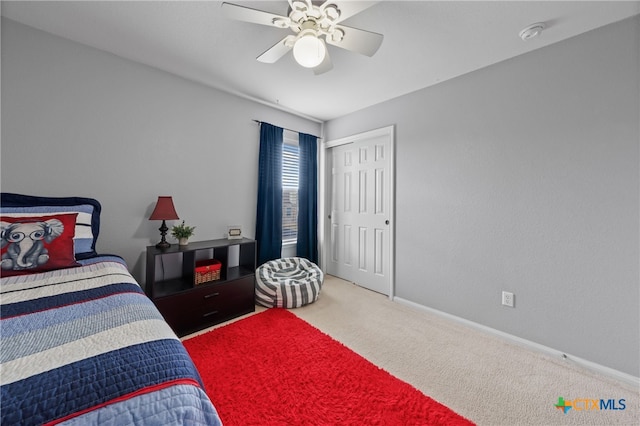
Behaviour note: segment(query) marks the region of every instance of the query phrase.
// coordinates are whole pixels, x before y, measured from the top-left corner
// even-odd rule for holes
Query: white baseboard
[[[398,303],[420,310],[425,311],[484,332],[490,334],[494,335],[523,347],[578,365],[595,372],[623,382],[636,387],[640,387],[640,378],[569,354],[498,330],[463,318],[434,309],[396,296],[391,299]]]

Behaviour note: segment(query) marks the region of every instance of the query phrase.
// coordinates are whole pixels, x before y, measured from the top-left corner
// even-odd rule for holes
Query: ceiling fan
[[[303,67],[312,68],[315,74],[321,74],[332,69],[333,65],[326,46],[328,44],[368,56],[375,54],[383,40],[383,35],[365,30],[349,27],[339,23],[371,6],[377,1],[341,1],[339,5],[334,1],[313,2],[309,0],[288,0],[290,6],[288,16],[282,16],[259,10],[226,2],[222,3],[222,9],[226,17],[237,20],[291,30],[294,34],[288,35],[257,57],[258,61],[265,63],[274,63],[291,50],[296,61]]]

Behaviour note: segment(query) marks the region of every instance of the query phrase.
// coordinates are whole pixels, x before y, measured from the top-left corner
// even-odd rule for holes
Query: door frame
[[[320,165],[319,170],[320,174],[319,185],[320,183],[319,210],[320,218],[319,222],[320,254],[320,268],[326,271],[327,261],[329,257],[329,238],[327,234],[330,230],[329,212],[331,196],[331,185],[330,185],[332,162],[329,155],[329,149],[355,142],[362,139],[387,136],[390,143],[390,166],[389,175],[391,180],[390,185],[390,219],[389,233],[390,237],[389,260],[389,275],[390,279],[388,297],[393,301],[395,294],[395,209],[396,205],[395,198],[395,124],[384,127],[329,141],[323,142],[320,152]]]

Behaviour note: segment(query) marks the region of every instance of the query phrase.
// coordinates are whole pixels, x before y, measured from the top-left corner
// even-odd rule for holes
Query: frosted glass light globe
[[[322,63],[326,54],[326,48],[323,42],[314,35],[305,35],[296,42],[293,48],[293,55],[296,61],[302,66],[308,68],[314,68]]]

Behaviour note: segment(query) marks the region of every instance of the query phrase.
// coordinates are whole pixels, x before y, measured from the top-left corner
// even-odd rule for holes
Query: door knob
[[[388,225],[389,225],[390,221],[389,220],[385,220],[385,224]]]

